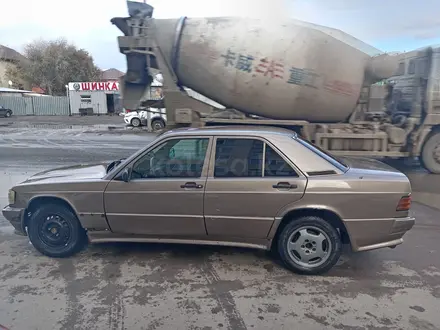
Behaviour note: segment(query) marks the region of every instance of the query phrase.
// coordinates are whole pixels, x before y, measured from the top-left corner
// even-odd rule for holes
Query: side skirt
[[[164,237],[141,235],[118,234],[107,231],[99,232],[88,231],[89,242],[93,244],[98,243],[121,242],[152,243],[184,244],[203,245],[226,246],[248,248],[266,250],[270,250],[271,240],[267,239],[262,239],[246,238],[248,239],[229,237],[228,238],[222,237],[210,237],[206,236],[201,239],[201,237],[188,237],[176,236]]]

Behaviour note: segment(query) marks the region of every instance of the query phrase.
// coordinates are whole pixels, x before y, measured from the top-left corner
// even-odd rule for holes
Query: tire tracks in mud
[[[208,283],[208,286],[212,296],[216,301],[219,307],[223,313],[228,323],[227,329],[234,330],[246,330],[247,328],[243,318],[238,310],[233,297],[231,293],[223,283],[218,274],[209,260],[205,260],[201,266],[202,272]]]

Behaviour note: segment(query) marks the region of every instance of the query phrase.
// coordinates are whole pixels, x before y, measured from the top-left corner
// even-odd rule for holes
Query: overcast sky
[[[260,17],[264,15],[274,17],[287,16],[340,29],[384,51],[405,51],[433,44],[440,44],[440,0],[268,0],[149,0],[155,8],[155,18],[162,18],[186,16],[190,17],[213,16],[245,16]],[[50,0],[21,0],[16,2],[12,1],[2,1],[2,13],[0,21],[0,43],[20,51],[25,43],[41,38],[48,39],[64,37],[78,46],[91,52],[97,64],[103,69],[114,67],[122,70],[126,67],[124,57],[118,52],[116,38],[121,32],[109,22],[112,17],[127,15],[126,0],[78,0],[72,1]]]

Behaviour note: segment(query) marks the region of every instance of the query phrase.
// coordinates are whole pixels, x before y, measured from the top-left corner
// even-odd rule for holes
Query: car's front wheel
[[[34,247],[41,253],[47,256],[57,258],[68,257],[74,255],[87,245],[87,235],[85,231],[81,226],[75,214],[68,208],[58,204],[46,204],[38,208],[31,216],[28,223],[28,232],[29,238]]]
[[[297,273],[303,274],[316,275],[324,273],[331,269],[338,262],[342,249],[342,244],[340,236],[337,230],[330,224],[320,217],[312,216],[306,216],[293,220],[284,227],[278,239],[278,251],[281,258],[285,265],[291,270]]]
[[[12,116],[12,112],[11,111],[7,111],[5,115],[6,118],[8,118]]]

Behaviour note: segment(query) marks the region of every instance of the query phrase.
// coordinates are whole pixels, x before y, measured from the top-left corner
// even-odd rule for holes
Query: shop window
[[[414,59],[413,59],[409,61],[408,70],[408,74],[415,74],[415,66],[416,68],[415,64],[416,64]]]
[[[405,73],[405,64],[406,63],[403,62],[399,63],[399,64],[396,74],[397,76],[404,75]]]
[[[86,103],[91,103],[91,95],[83,95],[79,96],[81,97],[81,102]]]

